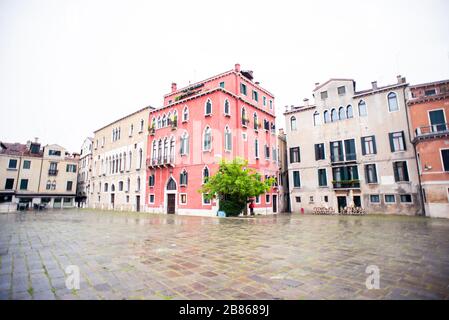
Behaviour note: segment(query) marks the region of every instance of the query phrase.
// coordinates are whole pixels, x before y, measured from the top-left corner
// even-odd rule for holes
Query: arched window
[[[177,122],[178,118],[177,110],[176,109],[173,113],[173,115],[172,122],[173,126],[177,126]]]
[[[105,183],[104,186],[104,192],[108,192],[108,183]]]
[[[361,100],[358,105],[358,109],[359,115],[360,117],[365,116],[367,116],[367,110],[366,103],[362,100]]]
[[[127,178],[127,182],[126,191],[129,192],[130,190],[130,178]]]
[[[161,163],[163,154],[162,153],[162,141],[163,140],[159,139],[158,144],[158,163]]]
[[[211,115],[212,111],[212,103],[210,99],[207,99],[206,103],[205,104],[205,113],[206,117],[207,115]]]
[[[122,171],[123,171],[122,162],[122,154],[120,154],[119,157],[119,170]]]
[[[49,179],[46,184],[46,190],[50,190],[51,188],[51,182]]]
[[[346,113],[345,108],[341,107],[339,109],[339,119],[341,120],[346,119]]]
[[[131,170],[132,158],[132,151],[129,151],[129,158],[128,171]]]
[[[51,190],[56,190],[56,182],[54,179],[51,186]]]
[[[139,158],[138,167],[140,170],[142,166],[143,156],[143,152],[141,148],[139,150]]]
[[[319,121],[320,121],[319,117],[319,113],[317,112],[315,112],[313,116],[313,118],[314,126],[315,126],[319,125]]]
[[[167,125],[167,118],[165,114],[164,114],[162,118],[162,127],[166,127]]]
[[[203,151],[209,151],[211,150],[211,146],[212,140],[211,131],[210,127],[206,127],[204,131],[203,144]]]
[[[348,105],[346,109],[346,115],[348,119],[353,118],[353,109],[351,105]]]
[[[324,123],[328,123],[330,122],[330,118],[329,111],[327,110],[325,111],[324,111],[323,115],[324,119]]]
[[[230,115],[230,104],[228,100],[229,99],[225,99],[224,104],[224,114],[226,115]]]
[[[397,111],[399,109],[397,100],[397,96],[396,93],[392,92],[390,92],[387,97],[388,97],[388,102],[389,110],[390,112],[395,111]]]
[[[242,125],[246,126],[249,121],[248,117],[247,119],[246,109],[243,107],[242,106],[241,114],[242,120],[241,118],[242,124]]]
[[[187,106],[185,106],[183,110],[183,116],[182,121],[184,122],[188,121],[189,117],[189,111]]]
[[[296,117],[292,116],[290,119],[290,127],[291,131],[295,131],[297,130]]]
[[[203,183],[206,183],[208,181],[209,177],[209,170],[207,166],[203,169]]]
[[[140,132],[143,132],[144,128],[144,121],[145,120],[141,119],[140,124]]]
[[[156,118],[153,117],[152,120],[152,124],[151,128],[154,129],[156,128]],[[132,128],[132,125],[131,126]]]
[[[331,121],[333,122],[338,120],[338,114],[336,109],[332,109],[331,112]]]
[[[175,148],[175,139],[173,136],[170,141],[170,155],[169,159],[170,163],[173,163],[174,162]]]
[[[231,151],[232,149],[232,136],[231,131],[228,126],[226,126],[224,135],[225,141],[224,140],[225,146],[225,151]]]
[[[139,177],[137,177],[136,187],[136,191],[140,191],[141,187],[141,178]]]
[[[169,127],[172,123],[172,121],[171,112],[168,112],[167,117],[167,124]]]
[[[126,154],[127,153],[123,152],[123,170],[126,170],[127,168]]]
[[[161,118],[162,117],[158,116],[157,123],[157,127],[158,129],[162,127]]]
[[[113,183],[111,186],[111,192],[115,192],[115,186]]]
[[[166,163],[168,159],[168,150],[169,152],[168,147],[169,147],[168,144],[169,143],[167,138],[164,138],[164,152],[163,150],[164,163]]]
[[[186,170],[184,169],[180,174],[180,183],[181,187],[183,184],[184,186],[188,184],[188,174]]]
[[[119,181],[118,187],[118,191],[123,191],[123,181]]]
[[[153,141],[152,152],[152,158],[153,160],[157,158],[157,144],[156,140]]]
[[[172,177],[170,177],[169,181],[168,181],[166,189],[169,190],[176,190],[176,183]]]
[[[185,155],[189,153],[189,136],[187,132],[184,132],[180,139],[181,139],[181,143],[180,153],[181,155]]]
[[[256,111],[253,116],[254,128],[256,130],[258,130],[259,126],[258,117]]]
[[[132,125],[131,123],[130,128],[129,136],[132,136],[133,132],[133,123]],[[153,118],[154,123],[155,122],[155,118]]]

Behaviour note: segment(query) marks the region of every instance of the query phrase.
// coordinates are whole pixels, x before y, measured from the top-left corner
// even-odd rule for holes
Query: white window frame
[[[206,126],[204,130],[203,129],[202,144],[202,151],[205,152],[212,152],[212,130],[210,126]],[[205,143],[206,131],[208,131],[207,129],[211,130],[210,131],[210,145],[209,149],[205,149]]]
[[[213,112],[213,104],[211,99],[209,98],[208,98],[205,103],[204,106],[204,116],[208,117],[212,116]],[[211,113],[207,113],[207,105],[209,101],[210,103],[210,107],[211,105],[210,112]]]
[[[412,205],[414,204],[413,197],[411,193],[401,193],[403,194],[399,194],[399,203],[401,204],[408,205]],[[410,195],[411,199],[411,201],[409,202],[404,202],[401,200],[401,196],[403,196],[404,195]]]
[[[269,193],[265,193],[265,200],[265,204],[271,204],[272,200],[271,198],[271,194]],[[269,200],[268,202],[266,197],[269,196]]]
[[[187,122],[189,119],[189,109],[187,105],[185,105],[182,111],[182,123]],[[185,119],[185,114],[187,110],[187,116]]]
[[[202,193],[202,205],[204,206],[208,206],[212,205],[212,199],[208,201],[210,202],[208,203],[203,202],[205,201],[204,193]]]
[[[369,194],[369,203],[372,204],[381,204],[381,196],[380,194]],[[377,202],[375,202],[371,201],[371,196],[375,196],[376,195],[379,197],[379,201]]]
[[[226,98],[223,103],[223,112],[225,116],[230,117],[231,115],[231,108],[230,101]],[[226,111],[226,102],[228,102],[228,107],[229,105],[228,112],[226,112]]]
[[[186,206],[188,203],[188,194],[186,193],[180,193],[179,196],[179,205]],[[182,201],[182,197],[183,195],[185,196],[185,200],[186,200],[184,204]]]
[[[388,112],[391,113],[400,111],[400,107],[399,102],[398,95],[395,91],[391,91],[387,93],[386,98],[387,102]],[[397,110],[390,110],[389,96],[391,93],[395,94],[397,106]]]
[[[368,165],[374,165],[376,173],[376,181],[378,182],[371,182],[365,181],[366,184],[373,185],[378,185],[379,183],[379,179],[377,163],[374,163],[370,162],[368,163],[364,163],[363,166],[363,173],[365,176],[365,167]],[[366,179],[366,176],[363,177]],[[360,181],[360,177],[359,175],[359,179]]]
[[[358,105],[357,103],[359,117],[367,117],[368,115],[368,111],[367,104],[365,100],[361,99],[358,103]],[[360,106],[361,102],[363,102],[365,106],[365,113],[366,111],[365,115],[361,115],[360,112]]]
[[[396,195],[394,194],[384,194],[384,200],[385,204],[395,204],[397,203],[396,199]],[[388,202],[386,197],[388,196],[392,196],[394,197],[394,201],[392,202]]]

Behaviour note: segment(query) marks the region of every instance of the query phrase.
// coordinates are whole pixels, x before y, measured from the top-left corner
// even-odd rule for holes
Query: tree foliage
[[[221,199],[220,204],[220,210],[225,211],[229,215],[237,215],[241,213],[245,206],[249,198],[258,196],[270,190],[274,182],[274,178],[269,178],[262,181],[260,174],[252,168],[248,168],[248,161],[240,158],[236,158],[230,162],[226,162],[226,160],[222,160],[218,172],[211,176],[198,192],[204,193],[206,198],[210,199],[216,195]]]

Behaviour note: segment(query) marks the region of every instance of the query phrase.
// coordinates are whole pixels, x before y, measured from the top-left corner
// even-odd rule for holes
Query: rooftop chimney
[[[38,137],[33,138],[36,140],[33,142],[38,143]]]
[[[377,88],[377,81],[372,81],[371,84],[372,84],[372,88],[373,90],[377,90],[378,86]]]
[[[397,83],[399,84],[406,83],[406,78],[401,76],[402,75],[397,75]]]
[[[289,107],[288,105],[285,105],[285,112],[287,112]]]
[[[235,65],[235,70],[236,72],[240,72],[240,65],[241,64],[237,63]]]
[[[304,98],[303,100],[304,104],[304,106],[309,106],[309,99],[308,98]]]
[[[177,84],[173,82],[171,85],[171,92],[173,92],[177,91]]]
[[[317,82],[315,84],[316,87],[320,85],[319,84],[321,83]]]
[[[258,81],[256,81],[255,84],[258,85],[261,83]]]

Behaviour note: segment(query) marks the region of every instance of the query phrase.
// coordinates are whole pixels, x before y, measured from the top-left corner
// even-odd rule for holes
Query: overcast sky
[[[85,137],[93,135],[93,131],[118,118],[148,105],[160,107],[165,93],[169,93],[171,81],[177,82],[179,87],[231,69],[237,61],[245,69],[253,70],[257,81],[276,96],[278,127],[283,127],[284,105],[301,104],[304,97],[311,98],[315,82],[323,82],[332,77],[354,78],[359,90],[369,88],[371,81],[376,80],[382,85],[395,82],[397,73],[406,76],[410,84],[449,79],[449,0],[405,1],[282,1],[154,1],[38,0],[34,1],[0,0],[0,141],[21,142],[38,137],[43,144],[57,143],[77,153]]]

